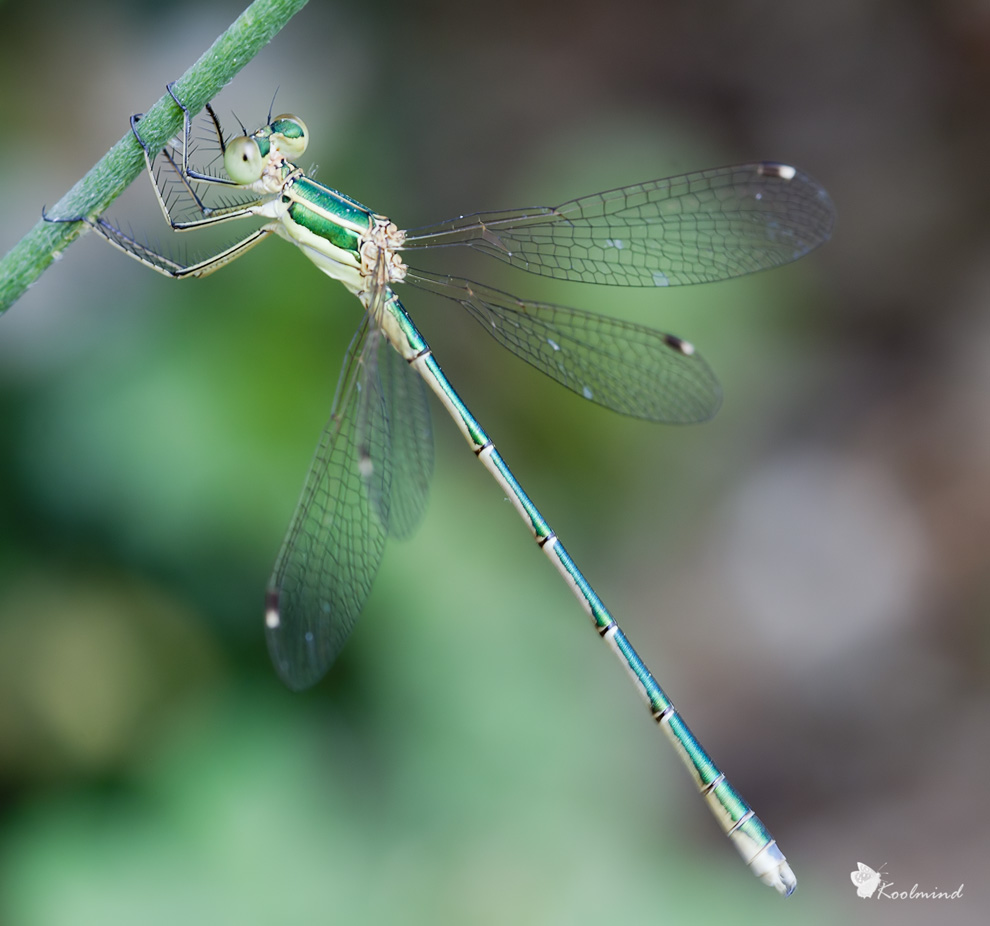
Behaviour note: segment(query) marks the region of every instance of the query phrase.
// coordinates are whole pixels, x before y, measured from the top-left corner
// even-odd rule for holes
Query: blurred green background
[[[985,922],[989,841],[985,791],[990,711],[990,266],[987,257],[990,12],[984,3],[796,2],[338,3],[313,1],[216,101],[225,121],[261,122],[270,102],[307,120],[320,178],[409,227],[470,211],[543,203],[686,170],[763,157],[797,164],[825,184],[839,209],[834,242],[795,266],[739,281],[659,293],[565,284],[471,261],[434,264],[514,291],[651,324],[693,340],[719,374],[727,397],[718,418],[702,427],[666,428],[623,419],[587,404],[504,353],[453,307],[414,293],[405,298],[448,374],[710,751],[779,839],[801,882],[787,903],[755,882],[721,835],[619,668],[448,419],[435,414],[437,468],[426,522],[411,542],[391,544],[361,622],[326,682],[302,696],[282,689],[268,663],[262,632],[263,590],[329,405],[343,351],[360,317],[357,302],[284,243],[271,243],[211,279],[181,284],[156,276],[89,236],[72,247],[0,321],[0,916],[3,924],[341,923],[568,924],[615,922]],[[6,251],[123,132],[238,14],[241,3],[36,3],[0,5],[0,110],[7,133],[0,252]],[[953,903],[859,901],[848,877],[858,861],[885,868],[896,889],[966,886]],[[165,239],[159,215],[143,179],[109,213]]]

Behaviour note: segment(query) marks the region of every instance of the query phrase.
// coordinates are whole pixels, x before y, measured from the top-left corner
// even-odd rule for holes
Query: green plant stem
[[[192,112],[197,112],[263,48],[305,4],[308,0],[254,0],[231,25],[176,83],[176,94]],[[47,213],[52,216],[98,216],[144,170],[144,158],[139,144],[129,130]],[[40,220],[0,261],[0,315],[13,304],[67,246],[89,227],[86,223],[48,222]],[[166,92],[149,110],[141,121],[141,135],[152,150],[160,148],[182,128],[182,112]]]

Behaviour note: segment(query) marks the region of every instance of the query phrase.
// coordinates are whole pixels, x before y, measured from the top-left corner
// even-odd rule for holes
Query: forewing
[[[612,285],[665,286],[723,280],[794,261],[829,238],[834,220],[834,208],[825,190],[811,178],[792,167],[770,162],[759,162],[701,171],[624,187],[565,202],[557,206],[470,215],[407,231],[403,249],[464,245],[531,272],[562,279]]]

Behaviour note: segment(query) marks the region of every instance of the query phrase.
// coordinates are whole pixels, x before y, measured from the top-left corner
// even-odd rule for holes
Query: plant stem
[[[308,0],[254,0],[230,26],[176,83],[176,94],[192,112],[197,112],[263,48],[305,4]],[[98,216],[144,169],[143,152],[129,130],[48,212],[53,216]],[[89,227],[85,222],[48,222],[40,220],[0,261],[0,315],[13,304],[67,246]],[[166,92],[141,119],[141,136],[153,151],[162,147],[182,128],[182,112]]]

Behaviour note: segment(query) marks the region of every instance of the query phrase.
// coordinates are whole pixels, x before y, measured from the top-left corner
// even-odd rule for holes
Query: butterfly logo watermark
[[[875,870],[861,862],[857,862],[858,870],[850,873],[850,877],[857,890],[857,896],[866,899],[871,898],[876,891],[882,880],[882,872],[886,863],[880,866],[880,870]]]
[[[962,898],[964,885],[962,883],[953,891],[940,890],[937,886],[930,890],[922,890],[917,882],[908,890],[895,890],[894,882],[885,880],[885,862],[876,870],[861,862],[857,862],[857,870],[850,872],[850,879],[856,888],[857,896],[862,899],[917,900],[953,900]]]

